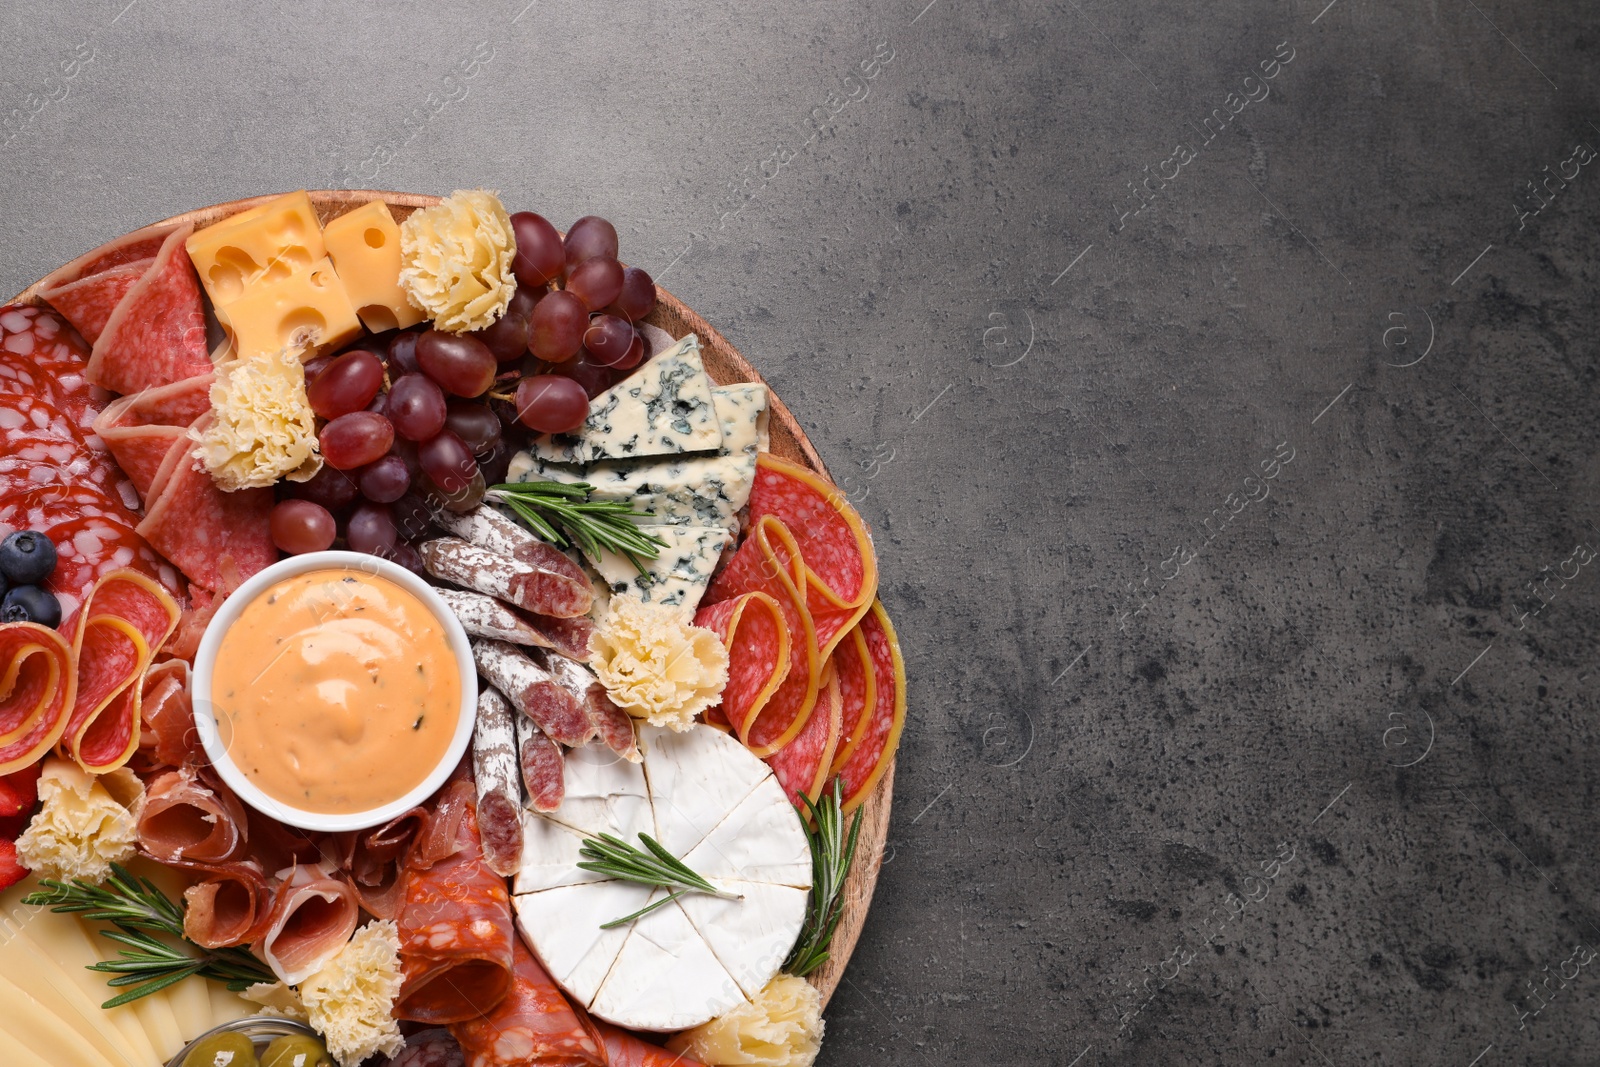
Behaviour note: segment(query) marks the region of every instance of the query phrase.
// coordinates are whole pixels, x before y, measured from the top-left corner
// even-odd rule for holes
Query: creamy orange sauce
[[[272,585],[244,608],[218,645],[211,690],[220,736],[238,768],[268,796],[303,810],[327,814],[360,813],[399,798],[423,780],[443,758],[456,728],[462,694],[455,656],[436,617],[420,599],[390,580],[350,569],[332,568],[307,572]]]

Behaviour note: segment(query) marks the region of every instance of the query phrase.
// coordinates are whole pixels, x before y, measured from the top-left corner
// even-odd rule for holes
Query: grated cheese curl
[[[753,1002],[744,1003],[712,1021],[673,1036],[666,1045],[672,1051],[713,1067],[732,1067],[736,1065],[758,1065],[762,1067],[811,1067],[819,1053],[824,1029],[819,992],[802,978],[780,973],[767,984]]]
[[[391,1010],[402,983],[397,925],[391,920],[375,921],[359,930],[339,952],[300,985],[300,997],[306,1009],[310,1024],[322,1034],[329,1051],[343,1067],[354,1067],[378,1052],[392,1057],[405,1043]]]
[[[515,291],[516,282],[511,269],[516,250],[509,215],[493,192],[458,190],[435,206],[415,211],[400,226],[402,260],[400,282],[411,303],[432,317],[434,326],[443,331],[455,333],[484,329],[501,317]]]
[[[614,596],[599,619],[592,642],[591,665],[613,701],[634,717],[646,719],[650,724],[682,732],[694,726],[696,716],[717,703],[728,680],[728,653],[716,632],[690,624],[676,608],[644,603],[632,596]]]
[[[270,486],[285,477],[296,482],[309,480],[321,467],[314,415],[307,399],[304,371],[298,354],[287,350],[276,353],[262,353],[220,366],[210,391],[211,418],[188,432],[198,445],[194,453],[219,487],[227,491]]]
[[[44,877],[62,880],[81,879],[95,885],[109,877],[111,863],[126,863],[135,853],[137,815],[143,806],[144,788],[133,772],[123,767],[100,776],[91,775],[69,760],[51,756],[46,761],[37,785],[42,807],[16,841],[17,857],[24,866]]]

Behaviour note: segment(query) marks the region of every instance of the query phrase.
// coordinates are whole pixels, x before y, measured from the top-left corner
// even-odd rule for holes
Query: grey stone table
[[[192,206],[305,185],[432,191],[483,185],[562,224],[591,211],[617,222],[625,253],[722,329],[776,384],[873,527],[912,682],[891,837],[874,913],[829,1017],[824,1064],[1566,1064],[1600,1060],[1596,645],[1600,638],[1600,464],[1594,442],[1600,183],[1594,4],[1231,0],[1218,4],[924,0],[789,5],[501,2],[372,6],[89,1],[11,5],[2,13],[0,287],[10,292],[102,239]]]

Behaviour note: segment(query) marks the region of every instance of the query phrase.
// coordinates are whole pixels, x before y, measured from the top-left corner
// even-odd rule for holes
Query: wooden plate
[[[843,914],[833,940],[830,960],[809,979],[820,991],[824,1004],[831,998],[862,931],[881,864],[890,816],[894,769],[893,763],[865,804],[857,856],[845,887]],[[692,331],[701,338],[706,372],[719,384],[765,381],[753,366],[714,328],[667,291],[658,287],[658,306],[646,321],[679,338]],[[396,192],[319,190],[309,194],[324,224],[376,198],[386,201],[397,221],[403,220],[416,209],[436,204],[440,197]],[[771,451],[807,466],[831,481],[825,466],[789,409],[771,388]],[[282,195],[273,194],[220,204],[178,215],[148,227],[164,229],[190,222],[198,229]],[[35,282],[12,302],[40,303],[37,294],[42,282]]]

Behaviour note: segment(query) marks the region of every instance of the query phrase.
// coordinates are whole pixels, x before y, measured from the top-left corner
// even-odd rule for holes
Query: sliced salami
[[[799,734],[785,746],[766,760],[791,803],[798,804],[802,793],[813,801],[820,800],[824,784],[828,778],[841,735],[841,701],[839,680],[830,669],[814,711]]]
[[[551,740],[527,716],[519,715],[516,722],[520,765],[530,808],[540,812],[553,812],[559,808],[564,798],[564,758],[561,748]]]
[[[137,518],[117,500],[90,484],[60,483],[33,487],[0,495],[0,537],[15,530],[47,530],[77,517],[102,517],[110,519],[132,531],[137,524]]]
[[[211,369],[200,290],[184,244],[193,227],[185,225],[168,234],[147,271],[117,304],[93,346],[86,374],[91,382],[117,393],[127,394],[206,373]]]
[[[62,737],[71,709],[74,689],[72,648],[63,634],[36,624],[19,622],[0,625],[0,661],[9,684],[0,701],[0,776],[32,765]]]
[[[45,586],[60,599],[64,630],[70,626],[89,588],[101,577],[121,568],[130,568],[159,580],[169,591],[180,592],[181,584],[172,570],[141,537],[110,519],[98,516],[83,516],[53,527],[47,533],[57,549],[58,562]]]
[[[91,353],[90,347],[66,320],[50,309],[13,305],[0,310],[0,349],[27,357],[51,380],[54,400],[81,427],[87,427],[97,412],[110,399],[107,393],[87,381],[87,366]]]
[[[156,261],[150,256],[117,265],[64,284],[41,290],[39,295],[64,316],[91,345],[101,336],[110,317],[127,294]]]
[[[513,708],[499,692],[485,685],[479,693],[473,739],[473,762],[477,796],[477,808],[484,858],[490,869],[503,876],[512,876],[519,870],[522,850],[521,795]]]
[[[584,744],[594,733],[582,703],[546,669],[513,644],[489,639],[478,639],[471,642],[477,668],[489,682],[511,701],[512,705],[535,722],[551,740],[570,746]]]
[[[767,592],[753,591],[698,609],[694,624],[710,629],[719,635],[728,651],[729,675],[718,707],[712,710],[720,713],[724,723],[745,727],[753,721],[784,680],[790,668],[790,646],[789,631],[778,601]]]
[[[271,488],[255,488],[226,493],[185,454],[168,457],[149,488],[152,495],[137,532],[191,580],[206,589],[217,590],[233,577],[248,577],[276,561],[278,552],[270,537],[269,519],[274,500]]]
[[[174,227],[166,223],[158,223],[119,237],[76,258],[46,276],[41,284],[42,288],[53,288],[134,261],[154,257]]]
[[[441,588],[436,590],[469,635],[496,639],[516,644],[549,648],[571,658],[587,659],[594,624],[585,617],[558,619],[520,611],[491,596],[473,591]]]
[[[59,409],[62,405],[50,377],[27,356],[0,349],[0,392],[26,394],[46,399]]]
[[[188,427],[209,412],[209,392],[214,376],[206,374],[117,399],[94,420],[93,429],[142,496],[147,498],[158,473],[175,445],[186,440]]]
[[[607,1057],[608,1067],[703,1067],[700,1063],[661,1047],[651,1044],[620,1028],[597,1019],[593,1023],[602,1040]]]
[[[0,396],[0,434],[9,439],[14,435],[47,433],[67,440],[84,442],[75,420],[40,395],[11,393]]]
[[[867,642],[858,623],[838,645],[830,660],[838,679],[841,697],[841,734],[828,777],[837,774],[851,757],[865,734],[862,725],[866,720],[866,710],[875,706],[875,672],[872,668]]]
[[[466,1067],[522,1067],[533,1063],[565,1067],[607,1067],[608,1061],[595,1032],[574,1009],[520,939],[514,944],[511,990],[493,1011],[450,1027],[466,1055]]]
[[[420,549],[425,568],[433,576],[509,602],[518,607],[540,614],[566,618],[584,615],[592,605],[593,591],[587,579],[577,581],[564,571],[551,570],[516,560],[456,537],[447,537],[425,542]]]
[[[581,706],[594,734],[613,751],[632,762],[639,762],[643,759],[638,748],[632,719],[610,699],[604,687],[587,667],[558,655],[543,655],[540,661],[556,680]]]
[[[859,625],[865,641],[874,677],[874,703],[862,729],[863,734],[854,751],[839,772],[846,812],[859,806],[886,772],[893,759],[905,721],[905,672],[895,632],[880,602],[875,601]]]

